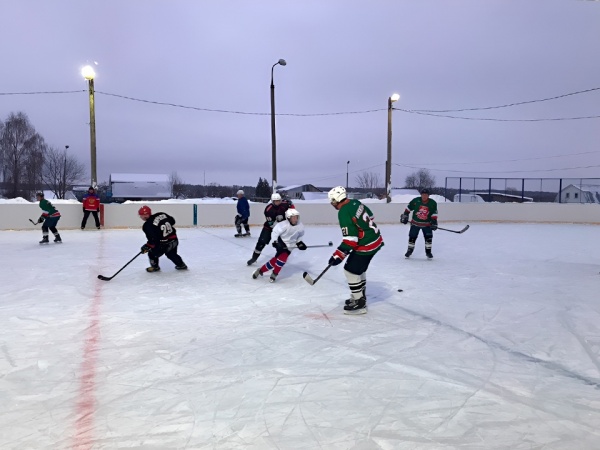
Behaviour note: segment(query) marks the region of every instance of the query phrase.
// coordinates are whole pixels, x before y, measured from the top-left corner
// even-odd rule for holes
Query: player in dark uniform
[[[294,206],[290,200],[282,200],[281,194],[275,193],[271,197],[271,202],[265,208],[264,213],[266,220],[261,231],[259,238],[254,250],[251,259],[247,260],[247,265],[251,265],[256,262],[262,251],[265,246],[270,243],[272,230],[275,225],[279,222],[286,220],[285,213],[289,208],[294,208]]]
[[[413,211],[409,236],[408,248],[405,257],[408,258],[412,255],[419,232],[422,230],[425,240],[425,249],[427,258],[433,258],[432,251],[432,244],[433,232],[438,228],[437,215],[437,204],[435,200],[429,198],[430,194],[429,190],[425,188],[421,190],[421,196],[417,197],[410,201],[400,219],[402,224],[407,224],[410,212]]]
[[[174,226],[175,224],[175,219],[166,213],[160,212],[153,214],[148,206],[144,206],[137,211],[141,219],[144,220],[143,230],[148,242],[141,247],[141,253],[148,253],[150,265],[146,270],[149,272],[155,272],[160,271],[159,262],[159,257],[164,255],[174,263],[177,270],[188,270],[187,266],[177,252],[178,240]]]
[[[57,243],[61,243],[62,241],[61,237],[56,227],[57,224],[60,219],[61,215],[51,203],[44,198],[44,192],[36,192],[36,198],[39,203],[39,205],[43,212],[37,223],[42,223],[43,239],[38,243],[45,244],[49,243],[49,231],[51,231],[55,237],[54,242]]]

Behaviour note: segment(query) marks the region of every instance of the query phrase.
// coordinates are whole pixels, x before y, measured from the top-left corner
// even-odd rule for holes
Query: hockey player
[[[250,229],[248,221],[250,214],[250,210],[248,201],[243,190],[238,190],[236,195],[238,199],[237,204],[237,213],[238,213],[235,217],[235,224],[237,232],[234,236],[237,237],[250,237]],[[241,226],[244,226],[245,233],[242,234]]]
[[[97,229],[100,229],[100,221],[98,215],[100,208],[100,199],[96,193],[94,187],[90,186],[87,193],[83,196],[83,210],[84,216],[82,220],[81,227],[82,231],[86,226],[86,224],[90,214],[92,214],[94,218],[95,224]]]
[[[271,202],[265,208],[264,213],[266,220],[261,231],[259,238],[254,250],[251,258],[247,261],[247,265],[251,265],[257,260],[265,246],[270,243],[271,239],[272,230],[276,223],[285,220],[285,212],[289,209],[295,207],[290,200],[282,200],[281,194],[275,193],[271,197]]]
[[[402,224],[407,224],[408,222],[410,211],[413,211],[409,236],[408,248],[405,257],[408,258],[412,255],[419,233],[422,229],[425,241],[425,249],[427,258],[433,258],[432,250],[432,244],[433,232],[438,228],[437,215],[437,204],[435,200],[429,198],[430,194],[430,190],[425,188],[421,190],[421,196],[417,197],[410,201],[400,219]]]
[[[286,262],[293,248],[297,248],[300,250],[306,250],[306,245],[300,240],[304,234],[304,226],[299,220],[299,212],[295,209],[288,209],[285,213],[285,220],[276,224],[272,231],[273,245],[276,250],[276,255],[253,273],[252,278],[255,279],[271,269],[270,282],[275,282],[276,278]]]
[[[43,239],[38,243],[43,244],[49,244],[49,230],[52,231],[55,238],[53,242],[61,244],[62,240],[56,226],[61,216],[59,212],[49,201],[44,198],[44,192],[36,192],[36,198],[39,203],[39,207],[44,211],[37,222],[38,224],[42,223]]]
[[[344,267],[344,271],[351,293],[351,298],[345,301],[344,314],[363,314],[367,313],[366,298],[366,272],[373,256],[379,251],[384,244],[382,237],[374,221],[373,215],[369,208],[356,199],[348,199],[345,188],[339,185],[329,191],[328,197],[332,205],[338,212],[338,219],[342,232],[343,240],[329,260],[330,265],[335,266],[339,264],[348,256]]]
[[[145,270],[148,272],[155,272],[160,271],[159,262],[159,257],[164,255],[174,263],[177,270],[188,270],[187,266],[177,252],[178,240],[174,226],[176,220],[171,216],[162,212],[152,214],[151,209],[147,206],[142,206],[138,212],[139,216],[144,222],[143,229],[148,242],[141,247],[141,253],[147,253],[151,265]]]

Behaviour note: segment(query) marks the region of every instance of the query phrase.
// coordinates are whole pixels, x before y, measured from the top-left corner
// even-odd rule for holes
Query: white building
[[[278,188],[278,192],[285,195],[291,199],[298,199],[305,200],[319,198],[327,198],[327,193],[322,193],[324,192],[309,183],[304,185],[295,185]],[[324,194],[319,196],[319,193]]]
[[[113,199],[117,201],[134,200],[159,200],[172,198],[172,188],[170,178],[168,174],[142,174],[120,173],[115,173],[110,175],[109,180],[110,191]]]
[[[560,203],[600,203],[600,185],[575,185],[571,184],[561,190],[560,195]],[[554,202],[559,202],[558,194]]]

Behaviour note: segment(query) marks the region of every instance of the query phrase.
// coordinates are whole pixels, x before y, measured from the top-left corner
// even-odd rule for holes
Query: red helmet
[[[143,216],[149,216],[152,214],[151,209],[147,206],[143,206],[139,209],[138,214],[138,215]]]

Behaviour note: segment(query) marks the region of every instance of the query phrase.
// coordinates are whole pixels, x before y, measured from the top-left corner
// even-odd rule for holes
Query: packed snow
[[[341,237],[338,226],[306,226],[305,242],[310,246],[334,242],[334,247],[294,251],[276,282],[250,278],[257,265],[247,267],[260,228],[252,227],[252,238],[234,238],[235,228],[180,228],[180,253],[191,270],[181,273],[163,256],[159,273],[146,273],[146,256],[140,256],[109,282],[98,281],[97,274],[111,276],[134,256],[145,241],[141,230],[63,231],[63,244],[39,245],[40,231],[0,232],[5,264],[1,272],[0,387],[0,449],[134,448],[153,449],[443,449],[597,449],[600,442],[600,305],[598,298],[600,255],[589,247],[598,240],[599,226],[534,224],[473,224],[464,235],[435,231],[432,261],[426,260],[422,235],[411,259],[405,260],[408,226],[381,226],[386,245],[374,258],[367,274],[368,315],[348,316],[341,312],[349,292],[341,266],[330,269],[314,287],[302,280],[303,270],[318,276]],[[258,262],[263,263],[275,253],[268,245]],[[446,228],[461,229],[465,224],[445,224]]]

